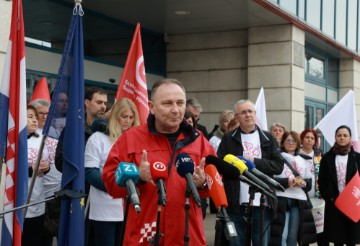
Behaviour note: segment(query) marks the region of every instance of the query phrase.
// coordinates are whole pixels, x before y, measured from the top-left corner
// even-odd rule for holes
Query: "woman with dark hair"
[[[278,202],[277,215],[276,219],[272,221],[270,230],[271,236],[270,245],[295,246],[299,243],[300,245],[316,242],[316,232],[314,220],[311,211],[311,205],[307,193],[311,187],[311,174],[306,161],[306,156],[299,155],[300,145],[300,139],[298,134],[294,131],[286,132],[282,135],[281,143],[282,157],[286,160],[283,171],[280,175],[273,176],[275,179],[285,187],[285,191],[276,191]]]
[[[360,168],[360,154],[354,151],[351,142],[351,131],[349,127],[344,124],[336,129],[335,134],[335,142],[333,147],[325,154],[321,160],[320,165],[319,177],[318,181],[320,193],[325,202],[325,208],[324,235],[327,240],[337,246],[345,244],[349,246],[360,243],[360,222],[355,223],[338,209],[335,205],[335,201],[345,187],[354,176]]]
[[[29,207],[28,206],[26,216],[24,222],[22,238],[22,245],[43,245],[43,233],[42,233],[44,221],[45,207],[45,203],[40,203]],[[38,115],[36,110],[33,106],[29,105],[27,107],[27,125],[28,147],[28,175],[29,179],[28,184],[30,185],[40,147],[41,143],[41,136],[35,131],[38,127]],[[30,203],[38,202],[45,200],[44,189],[44,176],[49,170],[49,156],[46,148],[44,148],[38,170],[36,174],[36,178],[30,199]]]
[[[320,197],[320,196],[317,185],[317,179],[319,170],[319,166],[321,158],[321,152],[318,148],[319,143],[318,142],[318,136],[316,130],[310,128],[306,128],[300,135],[301,142],[301,146],[300,153],[307,155],[311,157],[311,159],[307,160],[307,162],[312,174],[312,186],[310,191],[309,192],[309,196],[312,197]]]

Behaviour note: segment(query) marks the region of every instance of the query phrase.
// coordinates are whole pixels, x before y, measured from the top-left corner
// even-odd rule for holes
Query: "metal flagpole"
[[[30,200],[34,186],[37,174],[42,156],[43,151],[45,144],[45,143],[47,136],[43,134],[42,138],[38,154],[34,169],[33,170],[31,181],[28,192],[28,195],[25,204],[26,205],[30,203]],[[24,212],[24,218],[25,218],[27,211],[27,207],[25,207]]]

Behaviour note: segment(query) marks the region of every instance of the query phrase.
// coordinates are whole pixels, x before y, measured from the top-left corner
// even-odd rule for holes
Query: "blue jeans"
[[[230,220],[234,222],[238,237],[231,240],[229,244],[231,246],[246,246],[246,228],[247,224],[246,217],[247,217],[246,210],[246,206],[241,206],[240,213],[232,213],[228,212]],[[260,245],[260,230],[261,212],[260,207],[253,207],[252,217],[253,221],[252,232],[252,245]],[[263,236],[263,245],[265,246],[269,244],[270,232],[270,215],[269,208],[265,207],[264,213],[263,230],[262,234]]]
[[[297,244],[298,235],[299,229],[300,217],[298,204],[298,200],[289,198],[287,200],[287,208],[284,228],[282,236],[282,245],[285,246],[296,246]]]

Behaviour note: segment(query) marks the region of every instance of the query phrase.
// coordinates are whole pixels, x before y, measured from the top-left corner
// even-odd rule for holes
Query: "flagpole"
[[[27,205],[30,203],[30,200],[34,186],[40,163],[42,156],[44,147],[47,136],[43,134],[39,150],[36,161],[35,166],[33,170],[31,181],[28,192],[28,195],[26,200],[25,205]],[[26,216],[27,210],[27,206],[26,206],[24,210],[24,219]]]

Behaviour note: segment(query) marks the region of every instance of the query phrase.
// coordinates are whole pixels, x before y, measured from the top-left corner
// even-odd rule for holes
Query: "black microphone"
[[[248,168],[248,170],[260,179],[264,181],[265,183],[274,188],[281,191],[285,191],[285,188],[279,183],[275,180],[271,178],[257,169],[255,168],[255,164],[251,161],[247,159],[242,156],[236,156],[240,159],[245,163]]]
[[[194,182],[192,175],[194,172],[194,165],[193,161],[189,155],[185,153],[181,153],[176,156],[176,169],[179,175],[187,180],[187,184],[189,188],[198,207],[201,207],[201,200]]]
[[[240,171],[237,166],[235,166],[226,161],[222,160],[217,157],[212,155],[208,155],[205,160],[206,164],[212,164],[217,168],[218,172],[224,176],[226,178],[230,180],[239,180],[253,186],[269,197],[275,198],[274,194],[272,194],[273,191],[263,182],[257,178],[253,175],[248,172],[243,171],[243,174],[240,173]]]
[[[125,162],[121,162],[118,166],[115,173],[115,179],[118,186],[127,188],[128,194],[130,198],[130,200],[138,214],[141,211],[139,197],[135,185],[139,179],[139,173],[138,168],[136,164]]]

